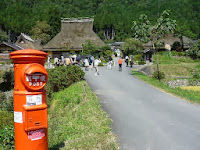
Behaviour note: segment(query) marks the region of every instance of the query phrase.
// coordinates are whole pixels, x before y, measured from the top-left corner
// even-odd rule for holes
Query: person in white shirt
[[[100,74],[99,73],[98,66],[100,62],[101,64],[101,60],[96,58],[94,61],[95,74],[96,76]]]
[[[88,57],[86,57],[84,61],[85,71],[88,71],[89,69],[89,64]]]
[[[129,59],[128,55],[126,55],[125,59],[126,65],[127,63],[126,67],[128,67],[128,63]]]

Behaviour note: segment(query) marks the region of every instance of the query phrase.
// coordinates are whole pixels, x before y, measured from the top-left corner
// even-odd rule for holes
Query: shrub
[[[14,149],[14,127],[13,125],[11,126],[5,126],[4,128],[0,129],[0,145],[6,149]]]
[[[192,70],[192,72],[191,72],[193,76],[193,78],[198,79],[200,79],[200,69],[197,68],[196,70]]]
[[[0,129],[1,129],[5,126],[9,125],[14,126],[14,116],[13,112],[6,111],[2,110],[0,110],[0,117],[1,115],[0,120]]]
[[[11,70],[8,70],[4,73],[3,78],[3,84],[2,82],[4,90],[10,90],[14,88],[14,70],[10,69]]]
[[[158,71],[155,71],[153,74],[153,78],[158,79],[159,79],[159,77],[160,75],[160,79],[164,79],[165,77],[165,76],[164,72],[161,72],[160,70],[159,75],[158,77]]]
[[[139,61],[138,64],[140,65],[142,65],[147,64],[143,61]]]
[[[134,55],[134,61],[141,61],[142,59],[142,54],[138,54],[140,55]]]
[[[84,74],[85,74],[82,69],[77,66],[64,66],[60,67],[56,67],[55,69],[52,69],[48,70],[48,82],[46,86],[47,94],[47,95],[50,99],[52,93],[55,92],[62,90],[66,88],[70,85],[74,83],[83,79],[84,79]]]
[[[105,50],[103,54],[105,54],[103,56],[106,61],[109,61],[109,56],[113,55],[112,54],[112,51],[110,50]]]
[[[188,50],[187,55],[191,57],[193,59],[200,59],[200,40],[197,40],[199,41],[192,46],[194,47],[192,47]]]
[[[14,96],[10,95],[9,96],[4,93],[5,92],[0,92],[0,109],[9,111],[13,111],[13,97]]]

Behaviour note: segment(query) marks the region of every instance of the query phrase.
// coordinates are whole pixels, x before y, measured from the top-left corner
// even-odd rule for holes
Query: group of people
[[[100,62],[101,64],[101,62],[100,58],[96,57],[94,59],[94,56],[90,56],[92,57],[86,57],[84,61],[83,62],[85,67],[85,71],[88,71],[92,69],[93,67],[95,70],[95,75],[98,76],[99,75],[99,71],[98,66]]]
[[[79,65],[80,68],[82,64],[82,62],[85,67],[85,71],[88,71],[92,69],[93,67],[95,70],[95,75],[97,76],[99,75],[99,71],[98,67],[101,62],[100,58],[92,56],[86,56],[82,61],[81,56],[77,56],[75,55],[68,57],[64,58],[63,54],[62,56],[61,54],[60,58],[54,58],[54,64],[55,66],[70,65],[75,65],[75,64]],[[118,61],[119,67],[119,71],[122,71],[122,67],[123,61],[125,61],[126,65],[127,68],[129,65],[130,64],[131,69],[133,65],[133,55],[129,56],[127,55],[126,54],[125,59],[123,59],[121,56]],[[112,64],[113,66],[114,62],[111,56],[109,56],[109,60],[107,64],[107,69],[112,69]],[[51,68],[51,64],[50,61],[51,57],[49,56],[48,55],[47,64],[48,62],[48,66],[49,70]]]
[[[80,57],[79,59],[80,56],[73,55],[65,58],[62,54],[60,57],[61,58],[56,58],[58,57],[54,58],[54,64],[55,66],[70,65],[81,64],[79,63],[81,59]]]
[[[128,65],[130,64],[131,69],[133,65],[133,55],[130,56],[126,55],[125,58],[126,67],[130,66]],[[119,65],[119,71],[122,71],[122,67],[123,61],[124,61],[122,57],[120,57],[118,61]]]

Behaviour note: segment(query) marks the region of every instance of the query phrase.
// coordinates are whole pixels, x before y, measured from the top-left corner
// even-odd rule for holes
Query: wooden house
[[[9,53],[10,53],[16,50],[20,50],[23,49],[23,48],[19,46],[12,43],[3,41],[4,42],[0,43],[0,60],[2,61],[6,60],[5,61],[9,60]]]

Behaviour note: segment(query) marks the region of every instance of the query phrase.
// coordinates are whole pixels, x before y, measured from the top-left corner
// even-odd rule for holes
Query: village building
[[[29,36],[23,33],[21,33],[19,37],[18,35],[17,42],[16,40],[15,45],[17,45],[23,48],[24,49],[30,48],[33,49],[42,50],[41,40],[34,40]]]
[[[163,46],[159,47],[158,51],[167,50],[176,50],[172,48],[174,47],[173,46],[175,42],[181,43],[180,44],[180,46],[181,44],[184,51],[190,48],[190,47],[193,42],[192,40],[184,36],[183,35],[182,40],[177,36],[172,35],[174,34],[168,34],[168,35],[160,39],[161,43],[162,41],[164,42]],[[151,41],[147,42],[149,43],[143,44],[143,55],[144,61],[154,62],[153,61],[153,54],[155,53],[155,49],[154,51],[152,43]]]
[[[3,42],[0,43],[0,61],[6,61],[10,60],[9,55],[10,53],[14,51],[23,49],[23,48],[17,45],[13,44],[12,43],[3,41]]]
[[[92,18],[62,18],[61,25],[61,31],[51,40],[43,47],[43,51],[47,52],[52,58],[59,57],[62,55],[65,56],[69,53],[79,53],[81,52],[83,48],[82,46],[86,41],[90,41],[97,46],[102,46],[106,45],[104,43],[97,35],[93,30],[93,25],[94,19]]]

